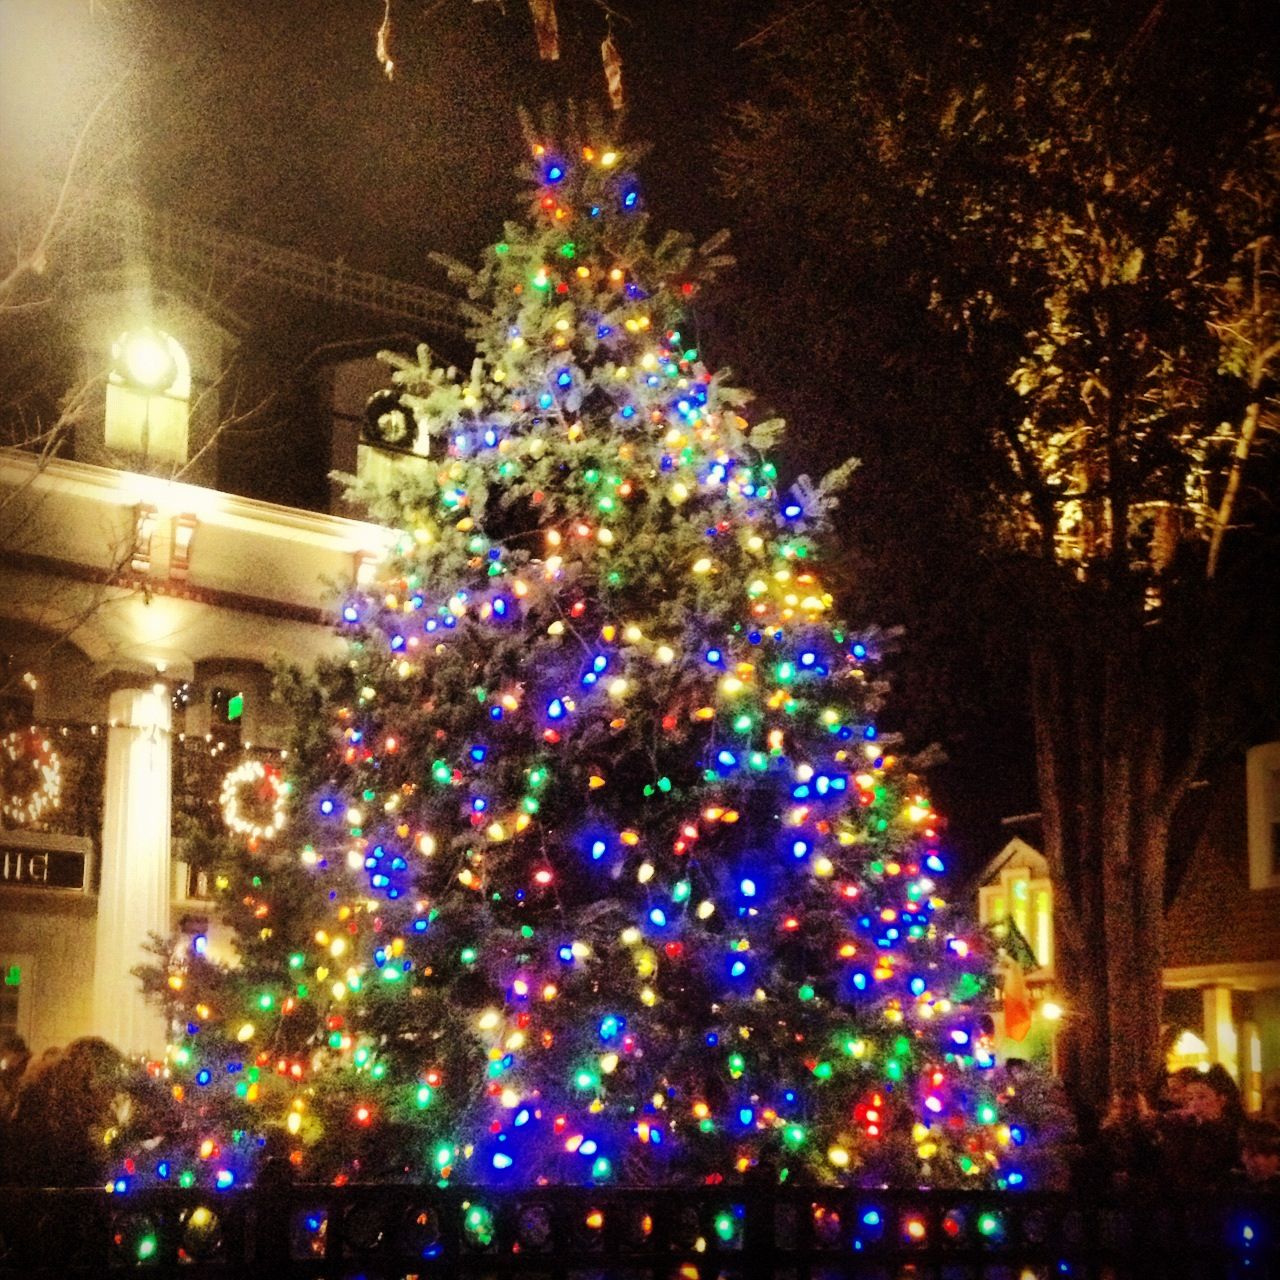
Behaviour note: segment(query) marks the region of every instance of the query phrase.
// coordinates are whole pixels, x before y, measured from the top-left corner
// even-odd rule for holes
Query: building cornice
[[[1167,967],[1163,969],[1163,984],[1165,988],[1194,988],[1223,985],[1239,990],[1262,990],[1280,987],[1280,960],[1268,961],[1230,962],[1199,965]]]
[[[330,627],[337,622],[337,613],[321,608],[218,588],[204,587],[183,579],[114,570],[73,561],[23,552],[8,552],[6,556],[6,566],[15,570],[64,578],[121,590],[125,593],[139,593],[185,600],[216,608],[227,609],[322,627]]]
[[[0,486],[12,489],[27,487],[38,493],[63,494],[117,507],[133,507],[143,502],[152,505],[162,514],[194,514],[205,525],[218,526],[342,553],[385,552],[395,542],[395,531],[367,522],[286,506],[169,479],[59,458],[45,458],[21,449],[0,448]]]

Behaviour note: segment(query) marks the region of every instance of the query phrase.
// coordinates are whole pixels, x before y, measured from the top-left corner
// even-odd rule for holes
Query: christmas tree
[[[652,237],[629,157],[587,128],[572,144],[532,139],[530,210],[467,279],[476,356],[469,373],[400,358],[375,409],[376,431],[405,451],[361,497],[400,536],[377,581],[342,602],[347,658],[292,688],[300,726],[285,828],[266,815],[219,878],[238,959],[218,963],[200,942],[149,975],[179,1030],[168,1061],[175,1092],[188,1109],[187,1146],[134,1171],[224,1187],[250,1175],[255,1152],[287,1153],[301,1179],[452,1179],[458,1183],[661,1183],[752,1178],[1015,1186],[1027,1181],[1026,1130],[987,1046],[990,952],[944,910],[939,822],[918,782],[876,737],[876,637],[841,625],[813,562],[847,469],[784,489],[766,455],[782,424],[745,418],[746,394],[703,364],[686,321],[692,299],[724,259],[680,234]]]

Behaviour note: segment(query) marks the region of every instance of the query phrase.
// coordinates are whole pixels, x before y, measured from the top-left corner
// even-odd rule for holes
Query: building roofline
[[[292,507],[175,480],[60,458],[47,458],[14,447],[0,450],[0,487],[15,488],[28,485],[37,492],[66,494],[116,506],[133,506],[144,501],[166,514],[192,513],[205,523],[278,536],[326,549],[353,552],[386,552],[398,537],[395,530],[369,522]]]

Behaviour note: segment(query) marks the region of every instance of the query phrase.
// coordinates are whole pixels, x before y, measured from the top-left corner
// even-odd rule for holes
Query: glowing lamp
[[[1191,1030],[1184,1030],[1178,1038],[1173,1047],[1172,1055],[1182,1057],[1202,1057],[1208,1054],[1207,1044]]]
[[[115,353],[116,358],[114,372],[127,384],[141,391],[152,393],[162,392],[172,386],[177,376],[177,367],[165,336],[148,326],[127,333],[117,345]]]

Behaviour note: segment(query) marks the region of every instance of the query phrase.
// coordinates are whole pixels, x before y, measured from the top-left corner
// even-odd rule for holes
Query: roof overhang
[[[1241,991],[1256,991],[1280,988],[1280,960],[1270,960],[1171,967],[1164,969],[1162,981],[1166,989],[1201,988],[1211,986],[1224,986]]]

